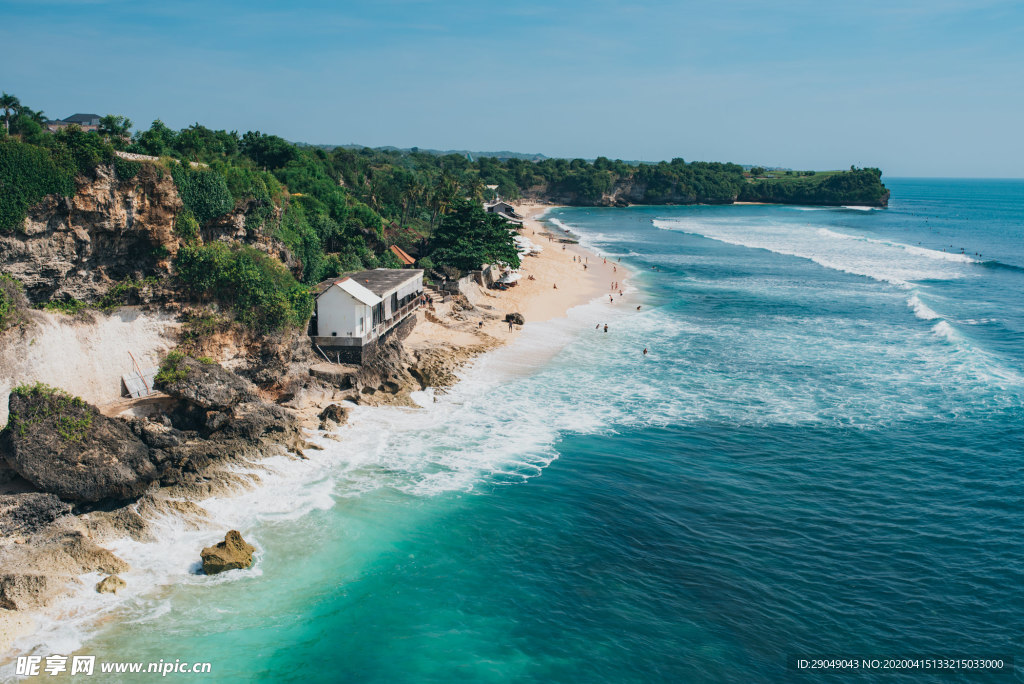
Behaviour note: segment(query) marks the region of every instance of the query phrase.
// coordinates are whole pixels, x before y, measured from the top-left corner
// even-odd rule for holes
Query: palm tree
[[[486,186],[483,181],[479,176],[476,176],[467,182],[467,194],[468,198],[475,202],[482,204],[484,202]]]
[[[9,126],[11,113],[19,110],[21,106],[18,98],[5,92],[0,95],[0,109],[3,109],[4,113],[4,119],[5,131],[9,136]]]
[[[431,220],[431,234],[439,216],[443,217],[447,212],[451,204],[458,196],[458,192],[459,188],[457,179],[446,170],[443,170],[439,176],[431,197],[433,212]]]

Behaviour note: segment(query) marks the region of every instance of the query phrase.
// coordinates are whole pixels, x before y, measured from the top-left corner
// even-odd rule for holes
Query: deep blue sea
[[[51,625],[48,644],[115,660],[211,661],[215,679],[285,682],[562,682],[1021,681],[1024,641],[1024,181],[886,179],[894,197],[888,209],[763,206],[708,206],[554,210],[547,218],[581,236],[585,244],[635,270],[625,299],[581,307],[559,322],[528,325],[519,341],[479,360],[460,385],[426,409],[359,409],[339,437],[307,462],[275,461],[266,488],[208,504],[211,526],[197,530],[169,519],[162,544],[124,543],[118,550],[140,568],[164,567],[162,580],[149,571],[125,576],[135,588],[100,629]],[[815,655],[873,657],[1018,657],[1016,674],[806,674],[789,668],[790,659]],[[259,547],[256,569],[212,578],[189,574],[199,548],[227,526],[236,526]]]

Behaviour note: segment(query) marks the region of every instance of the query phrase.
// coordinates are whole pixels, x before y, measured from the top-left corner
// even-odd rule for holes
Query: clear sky
[[[328,2],[80,0],[0,0],[0,87],[54,118],[78,112],[125,114],[143,128],[158,116],[175,129],[197,122],[215,128],[265,131],[296,141],[432,148],[539,152],[552,156],[708,160],[820,169],[878,165],[890,176],[1024,177],[1024,2],[999,0],[718,0],[650,2],[509,0]]]

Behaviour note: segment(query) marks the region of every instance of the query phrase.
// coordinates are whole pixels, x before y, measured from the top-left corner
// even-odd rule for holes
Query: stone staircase
[[[435,287],[428,284],[424,284],[424,293],[428,299],[433,304],[438,304],[444,302],[444,294]]]

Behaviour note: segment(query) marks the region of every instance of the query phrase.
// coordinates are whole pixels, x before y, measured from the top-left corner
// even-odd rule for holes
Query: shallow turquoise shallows
[[[479,361],[457,388],[423,411],[357,409],[351,425],[309,464],[280,465],[262,492],[210,504],[217,520],[198,533],[167,522],[165,544],[123,548],[131,559],[188,557],[181,572],[124,602],[114,623],[86,632],[79,651],[110,659],[211,661],[214,679],[286,682],[736,682],[853,681],[849,675],[802,675],[786,668],[788,659],[811,654],[1008,656],[1024,650],[1024,181],[893,180],[890,209],[759,206],[714,206],[555,210],[547,218],[637,272],[624,299],[578,307],[565,321],[527,325],[521,340]],[[199,547],[235,524],[259,547],[256,570],[213,578],[187,574]],[[895,681],[951,681],[914,672]],[[861,673],[855,681],[894,681]]]

